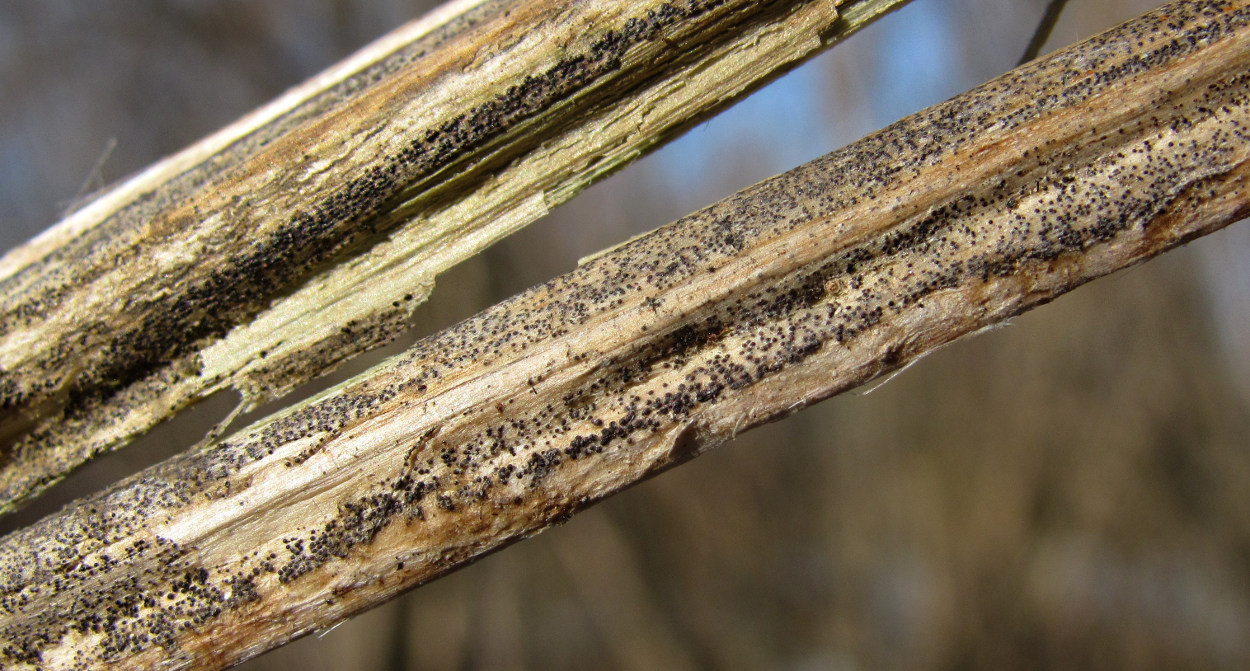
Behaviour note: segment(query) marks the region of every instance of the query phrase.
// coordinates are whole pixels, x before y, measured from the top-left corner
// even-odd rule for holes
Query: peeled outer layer
[[[11,668],[222,667],[336,622],[522,537],[741,432],[897,368],[924,353],[1229,223],[1247,213],[1250,106],[1250,9],[1245,2],[1177,2],[906,119],[842,150],[752,187],[608,253],[424,341],[369,373],[215,444],[158,465],[0,542],[0,659]]]
[[[400,332],[442,271],[546,213],[552,207],[905,0],[460,0],[406,27],[222,132],[127,181],[43,235],[0,259],[0,513],[7,512],[94,456],[110,451],[184,407],[221,389],[238,389],[247,408],[271,399]]]

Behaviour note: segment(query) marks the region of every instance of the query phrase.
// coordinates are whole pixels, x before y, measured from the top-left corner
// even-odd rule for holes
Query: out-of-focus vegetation
[[[749,434],[532,539],[316,638],[311,637],[247,664],[248,669],[665,669],[1250,668],[1250,349],[1244,257],[1250,238],[1242,223],[1140,268],[1096,283],[997,330],[937,352],[868,395],[846,395]],[[253,0],[84,3],[19,0],[0,4],[0,245],[12,247],[52,222],[84,192],[121,177],[213,130],[427,7],[423,2]],[[725,116],[695,129],[690,137],[608,181],[443,278],[407,342],[573,266],[577,258],[654,226],[1010,68],[1027,42],[1042,0],[919,0]],[[58,488],[50,499],[4,522],[9,528],[197,440],[233,401],[217,397]],[[1152,0],[1071,3],[1050,45],[1065,44],[1150,8]]]

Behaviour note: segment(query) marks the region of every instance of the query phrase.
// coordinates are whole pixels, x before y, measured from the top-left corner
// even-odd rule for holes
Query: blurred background
[[[1089,285],[1002,328],[943,349],[869,394],[846,394],[745,436],[544,533],[343,625],[247,663],[243,669],[792,669],[798,671],[876,669],[1250,669],[1250,263],[1250,228],[1243,222],[1143,266]],[[412,0],[137,0],[85,3],[72,0],[6,0],[0,4],[0,249],[15,246],[53,222],[83,197],[218,128],[434,4]],[[1044,0],[918,0],[444,277],[414,332],[387,352],[574,266],[577,258],[661,224],[1008,70],[1015,64],[1043,10]],[[92,466],[4,525],[6,530],[198,440],[234,403],[225,396],[208,400],[114,457]],[[1152,8],[1154,0],[1077,1],[1064,13],[1047,50],[1078,40]],[[382,351],[351,363],[351,373],[379,359]]]

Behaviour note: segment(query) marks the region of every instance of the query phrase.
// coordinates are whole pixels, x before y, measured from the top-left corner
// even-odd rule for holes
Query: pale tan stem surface
[[[39,238],[0,260],[0,512],[8,511],[92,457],[113,449],[195,401],[229,387],[242,392],[245,408],[271,399],[400,332],[442,271],[535,219],[581,190],[905,0],[689,0],[673,3],[656,0],[478,0],[457,2],[399,31],[225,130],[116,187]]]
[[[561,520],[596,501],[750,428],[895,369],[932,350],[1235,220],[1247,213],[1250,170],[1250,8],[1246,2],[1178,2],[1014,72],[584,263],[577,269],[434,336],[372,371],[216,444],[165,462],[0,543],[0,655],[13,667],[90,668],[113,662],[136,666],[218,668],[326,626]]]

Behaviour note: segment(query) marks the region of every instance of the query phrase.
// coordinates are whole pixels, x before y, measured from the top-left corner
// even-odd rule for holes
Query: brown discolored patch
[[[726,437],[903,364],[919,354],[1047,300],[1084,282],[1222,224],[1246,208],[1236,189],[1247,177],[1250,100],[1244,70],[1250,11],[1233,3],[1179,3],[904,120],[860,142],[719,202],[425,340],[364,377],[221,442],[171,460],[0,543],[1,654],[14,664],[33,663],[75,635],[105,633],[81,664],[181,655],[180,641],[245,630],[260,618],[283,623],[273,642],[312,630],[553,523]],[[102,622],[74,620],[67,594],[92,606]],[[1220,60],[1200,56],[1223,48],[1234,56]]]

